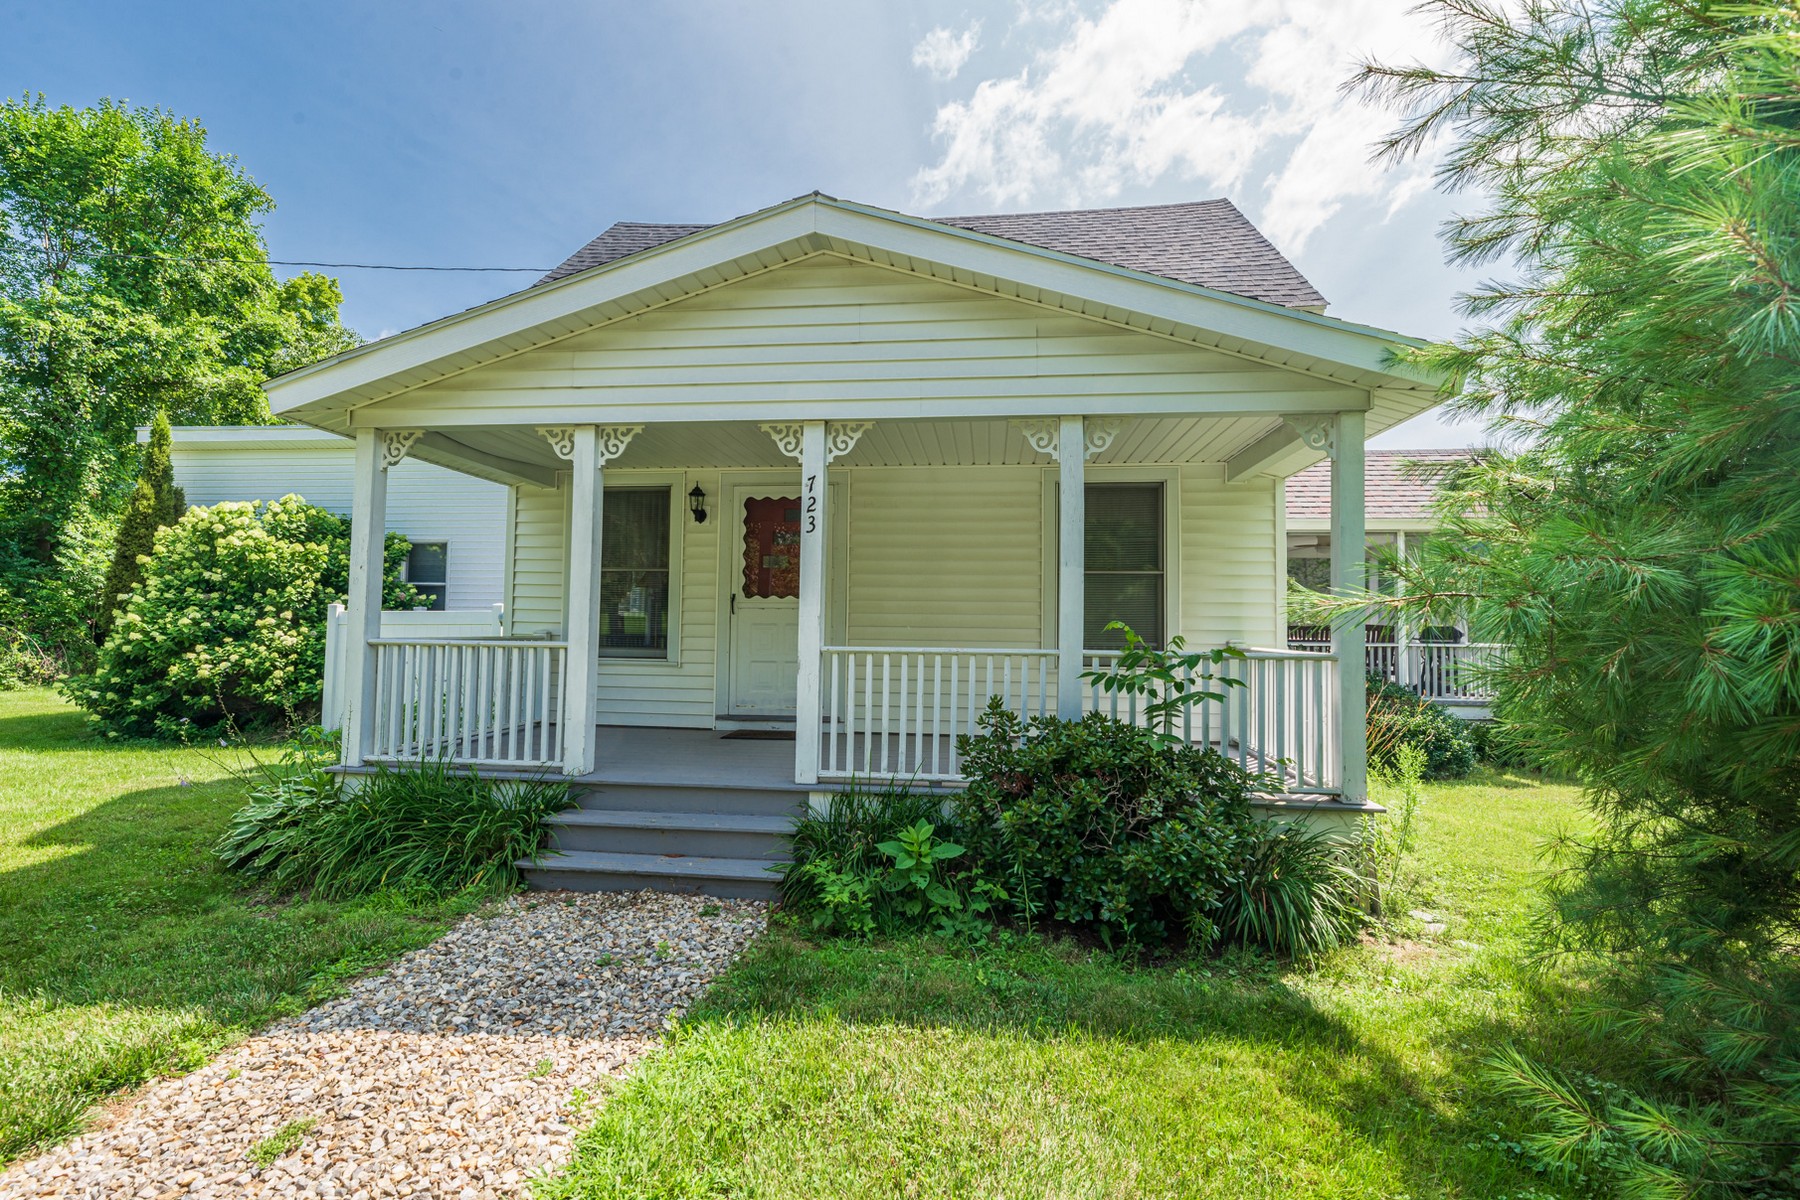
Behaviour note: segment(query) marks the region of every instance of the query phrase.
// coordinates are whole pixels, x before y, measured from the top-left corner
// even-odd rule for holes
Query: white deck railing
[[[1340,789],[1337,719],[1336,657],[1328,653],[1252,648],[1204,669],[1222,681],[1209,686],[1224,699],[1196,701],[1182,712],[1177,731],[1188,742],[1214,749],[1248,770],[1280,774],[1288,791],[1298,793],[1333,793]],[[1090,683],[1085,707],[1134,723],[1144,723],[1142,697],[1103,691],[1097,683]],[[1084,654],[1084,671],[1094,671],[1117,661],[1117,652],[1089,651]]]
[[[1367,641],[1364,666],[1368,674],[1413,690],[1426,699],[1453,702],[1481,702],[1490,699],[1490,689],[1478,679],[1478,668],[1493,662],[1505,647],[1488,643],[1456,643],[1414,640],[1404,641]],[[1330,652],[1330,642],[1307,638],[1290,638],[1289,648],[1311,652]]]
[[[567,646],[562,642],[496,638],[468,639],[422,639],[384,638],[371,641],[375,671],[375,697],[371,741],[364,757],[382,760],[449,760],[464,764],[531,768],[555,766],[563,759],[557,731],[565,704],[563,692]]]
[[[1056,651],[1042,650],[840,646],[824,648],[821,674],[825,720],[821,748],[820,778],[898,777],[926,782],[950,782],[962,779],[955,743],[956,735],[978,733],[977,720],[993,695],[1002,697],[1007,706],[1025,718],[1055,712]]]

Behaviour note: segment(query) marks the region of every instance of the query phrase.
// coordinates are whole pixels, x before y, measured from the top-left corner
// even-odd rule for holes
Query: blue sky
[[[1435,229],[1458,203],[1429,190],[1429,163],[1372,168],[1365,149],[1389,119],[1335,92],[1357,56],[1409,57],[1437,52],[1404,0],[1014,0],[984,3],[781,0],[649,2],[219,3],[0,3],[0,78],[6,95],[42,90],[51,102],[87,105],[104,95],[194,116],[277,200],[265,229],[273,258],[351,262],[549,267],[615,219],[713,221],[815,189],[924,215],[1147,203],[1230,195],[1327,295],[1333,315],[1429,337],[1455,332],[1454,295],[1473,281],[1445,266]],[[368,338],[394,332],[521,287],[531,276],[342,271],[346,320]],[[1450,446],[1479,441],[1481,430],[1425,417],[1382,439],[1390,447]]]

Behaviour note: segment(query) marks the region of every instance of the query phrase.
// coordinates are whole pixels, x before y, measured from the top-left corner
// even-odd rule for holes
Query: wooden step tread
[[[644,876],[665,876],[698,880],[713,879],[775,883],[777,877],[768,869],[773,865],[768,859],[755,859],[584,851],[549,852],[539,858],[522,860],[516,864],[521,870],[565,871]]]
[[[750,833],[783,836],[793,832],[794,820],[787,816],[685,811],[612,810],[576,808],[562,811],[546,820],[551,825],[609,828],[661,829],[684,831]]]

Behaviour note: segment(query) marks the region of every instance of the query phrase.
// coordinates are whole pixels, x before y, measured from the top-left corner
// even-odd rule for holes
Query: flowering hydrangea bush
[[[68,692],[112,736],[167,736],[309,719],[316,713],[322,689],[327,608],[348,593],[349,521],[290,495],[276,502],[227,503],[189,510],[176,524],[158,532],[152,551],[92,675],[70,680]],[[405,609],[422,602],[415,590],[399,579],[409,545],[399,534],[387,535],[384,606]]]

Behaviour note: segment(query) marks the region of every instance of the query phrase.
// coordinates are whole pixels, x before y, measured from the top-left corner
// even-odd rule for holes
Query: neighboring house
[[[428,597],[433,610],[487,610],[503,601],[509,488],[422,461],[408,460],[392,471],[385,517],[386,529],[404,534],[414,545],[405,568],[408,579]],[[171,457],[176,478],[191,506],[206,506],[225,501],[274,500],[293,493],[324,509],[346,517],[352,514],[354,444],[341,436],[295,426],[174,427]]]
[[[561,768],[645,828],[667,829],[672,808],[716,818],[731,787],[791,801],[864,776],[953,785],[960,777],[954,744],[993,696],[1026,715],[1109,705],[1081,675],[1117,652],[1106,622],[1121,617],[1151,637],[1260,648],[1223,669],[1247,681],[1227,705],[1202,705],[1187,733],[1251,764],[1284,770],[1291,790],[1358,812],[1366,805],[1361,677],[1361,631],[1344,629],[1334,655],[1285,648],[1283,480],[1333,453],[1333,538],[1361,547],[1363,441],[1438,403],[1437,382],[1392,364],[1407,338],[1325,316],[1320,295],[1228,202],[930,220],[812,194],[714,226],[615,224],[532,288],[285,375],[266,385],[277,415],[355,439],[354,530],[384,525],[393,469],[416,458],[505,486],[507,639],[380,638],[377,544],[356,533],[344,681],[346,768],[428,755],[493,768]],[[615,869],[583,859],[589,885]]]
[[[1369,451],[1365,459],[1365,533],[1371,587],[1384,588],[1377,562],[1378,552],[1391,552],[1404,558],[1414,555],[1438,525],[1432,506],[1445,468],[1471,460],[1470,450],[1434,450]],[[1465,667],[1484,658],[1494,647],[1469,644],[1465,629],[1457,624],[1417,628],[1397,621],[1369,625],[1365,660],[1368,672],[1404,685],[1468,718],[1488,716],[1486,691]],[[1316,591],[1328,590],[1331,542],[1329,463],[1320,463],[1294,474],[1286,483],[1287,574],[1291,581]],[[1317,626],[1289,625],[1286,642],[1293,649],[1320,650],[1329,647],[1329,631]]]

